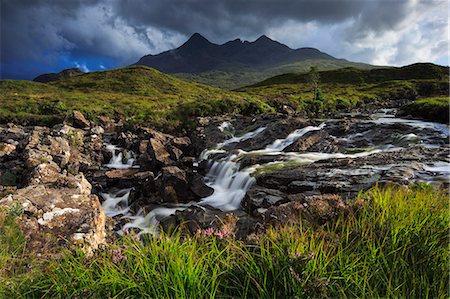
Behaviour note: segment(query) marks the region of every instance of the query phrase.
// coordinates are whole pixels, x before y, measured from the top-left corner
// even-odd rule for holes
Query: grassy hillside
[[[367,70],[351,67],[327,71],[320,71],[320,82],[325,83],[358,84],[374,84],[388,81],[399,80],[444,80],[448,79],[449,73],[449,68],[428,63],[418,63],[416,64],[410,65],[398,68],[380,68]],[[283,84],[308,83],[308,72],[303,73],[292,73],[276,76],[255,84],[252,87],[264,86],[278,84]]]
[[[246,242],[238,240],[230,233],[225,237],[207,236],[201,233],[196,236],[164,235],[143,244],[128,236],[106,247],[90,258],[75,252],[67,252],[65,256],[55,260],[38,259],[23,250],[25,239],[14,221],[14,217],[20,217],[21,210],[0,211],[0,298],[236,298],[448,298],[448,230],[449,224],[448,197],[445,191],[430,190],[430,186],[415,186],[410,189],[402,188],[381,190],[376,188],[364,193],[348,208],[344,207],[341,214],[321,225],[312,225],[305,219],[300,218],[298,224],[291,224],[254,237]],[[224,227],[232,231],[233,221],[231,217]]]
[[[362,69],[370,69],[374,67],[370,65],[361,63],[357,63],[344,60],[335,60],[315,59],[313,60],[307,60],[294,63],[265,68],[255,69],[246,69],[240,66],[235,69],[231,68],[225,71],[209,71],[195,74],[191,73],[182,73],[172,74],[176,77],[192,82],[196,82],[222,88],[233,89],[253,84],[277,75],[295,72],[307,72],[311,66],[317,66],[319,70],[333,70],[348,67],[352,67]]]
[[[196,83],[192,83],[181,80],[144,66],[136,66],[114,70],[88,73],[61,79],[52,83],[6,80],[0,81],[0,122],[14,122],[22,124],[52,124],[61,121],[74,110],[79,110],[89,119],[95,121],[101,116],[105,116],[130,123],[143,123],[169,131],[179,127],[189,125],[195,116],[217,115],[235,112],[243,114],[249,114],[272,111],[285,111],[286,107],[298,111],[305,111],[313,115],[319,115],[327,112],[384,103],[386,100],[407,98],[412,101],[421,96],[432,97],[448,95],[448,69],[430,64],[417,64],[408,67],[371,70],[364,70],[352,68],[319,72],[320,76],[318,97],[314,97],[311,84],[307,80],[307,73],[294,73],[273,77],[257,84],[234,91],[224,90]]]
[[[431,97],[448,96],[449,89],[448,84],[448,68],[432,64],[416,64],[399,68],[390,68],[366,70],[351,68],[319,72],[319,95],[314,101],[313,86],[308,81],[308,73],[293,73],[276,76],[250,86],[237,90],[257,97],[263,98],[265,102],[277,109],[284,106],[288,106],[295,110],[312,112],[331,111],[338,109],[347,109],[376,104],[382,104],[392,100],[404,100],[411,101],[421,97]]]
[[[222,90],[196,83],[189,83],[175,78],[150,68],[141,66],[135,66],[111,71],[94,72],[62,79],[51,83],[39,83],[28,81],[21,81],[7,80],[0,81],[0,122],[7,122],[49,124],[60,121],[74,110],[79,110],[88,118],[95,121],[100,115],[135,123],[140,122],[168,129],[176,127],[189,120],[190,116],[214,115],[230,112],[250,113],[266,111],[270,108],[254,98],[245,94]]]

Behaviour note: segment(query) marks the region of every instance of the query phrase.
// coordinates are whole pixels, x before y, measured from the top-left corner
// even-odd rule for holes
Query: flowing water
[[[403,124],[411,127],[411,132],[406,132],[395,141],[396,144],[382,145],[376,145],[368,150],[354,154],[313,152],[299,153],[282,151],[309,132],[323,130],[326,126],[326,121],[318,126],[309,126],[295,130],[285,138],[276,140],[262,149],[246,152],[242,150],[232,151],[224,158],[209,161],[210,168],[205,178],[206,184],[215,190],[212,195],[202,199],[197,203],[191,203],[170,207],[161,206],[147,213],[141,210],[135,215],[131,214],[128,203],[130,189],[127,189],[101,194],[104,200],[103,206],[107,215],[112,217],[120,215],[130,220],[121,230],[137,229],[142,233],[158,234],[159,220],[192,205],[209,205],[224,211],[232,211],[240,208],[242,199],[255,181],[251,174],[260,167],[291,161],[302,163],[312,163],[327,159],[356,158],[363,157],[382,152],[402,150],[406,146],[415,145],[423,139],[422,130],[431,130],[440,134],[440,138],[448,138],[449,131],[447,126],[429,122],[396,118],[389,114],[392,111],[386,110],[380,113],[372,115],[372,119],[363,121],[379,125]],[[218,128],[223,132],[230,132],[231,138],[218,144],[215,148],[203,151],[198,160],[207,160],[212,154],[221,153],[227,153],[225,146],[254,138],[265,131],[267,127],[261,127],[238,137],[234,136],[234,129],[229,122],[224,122]],[[443,161],[424,166],[424,171],[417,174],[418,179],[427,182],[435,180],[450,180],[450,164]],[[106,167],[117,169],[125,169],[138,166],[134,165],[134,154],[128,152],[125,160],[123,150],[113,145],[107,145],[107,149],[111,151],[113,156]],[[263,165],[254,165],[241,169],[239,161],[246,155],[253,155],[276,156],[276,160],[270,162]],[[391,165],[372,167],[368,166],[360,169],[346,170],[332,169],[327,175],[337,174],[344,171],[350,172],[354,175],[359,175],[388,170]],[[368,133],[364,131],[345,136],[340,138],[351,143],[352,139],[363,137]],[[431,147],[440,145],[426,144]]]

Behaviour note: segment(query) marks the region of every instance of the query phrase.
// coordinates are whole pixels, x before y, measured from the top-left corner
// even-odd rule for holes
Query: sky
[[[195,32],[200,33],[212,42],[220,44],[237,38],[252,41],[264,34],[292,48],[314,47],[335,57],[378,65],[391,65],[400,66],[418,62],[432,62],[442,65],[449,65],[449,27],[448,16],[450,4],[445,0],[235,0],[0,0],[0,79],[31,79],[42,73],[57,72],[67,68],[76,67],[84,71],[91,71],[115,68],[129,65],[137,61],[143,55],[159,53],[179,46]]]

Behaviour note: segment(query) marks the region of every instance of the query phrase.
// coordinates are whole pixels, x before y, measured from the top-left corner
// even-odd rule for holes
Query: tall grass
[[[126,237],[100,251],[92,257],[87,257],[78,252],[69,252],[60,259],[51,261],[40,261],[42,271],[1,277],[0,287],[5,298],[15,297],[78,298],[215,298],[322,298],[326,297],[359,298],[390,297],[417,298],[446,298],[449,278],[448,267],[448,230],[449,226],[448,197],[446,193],[426,187],[382,189],[376,187],[359,196],[347,213],[338,216],[324,225],[312,228],[303,223],[268,229],[265,234],[258,235],[245,242],[237,240],[232,237],[220,239],[214,236],[185,236],[178,233],[148,239],[143,244],[132,237]]]

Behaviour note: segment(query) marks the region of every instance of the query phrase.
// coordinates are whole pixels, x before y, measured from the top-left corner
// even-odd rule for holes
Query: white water
[[[374,120],[369,121],[376,124],[404,124],[416,128],[421,129],[430,129],[440,133],[444,137],[449,137],[449,128],[446,124],[431,122],[409,119],[398,118],[391,114],[386,114],[392,109],[381,112],[383,113],[377,113],[372,115]]]
[[[207,182],[207,185],[214,189],[214,193],[212,195],[201,200],[199,204],[207,204],[225,211],[229,211],[238,209],[242,200],[250,186],[254,183],[255,179],[250,176],[250,172],[244,170],[239,172],[239,164],[231,161],[238,156],[234,155],[229,157],[227,161],[215,161],[209,171],[206,178]]]
[[[284,149],[309,132],[320,130],[325,127],[325,122],[318,126],[310,126],[296,130],[283,139],[278,139],[263,149],[247,152],[241,150],[221,160],[214,161],[205,179],[207,185],[214,189],[214,193],[210,196],[202,199],[199,203],[190,203],[171,208],[165,207],[159,207],[146,214],[141,210],[135,215],[129,214],[128,197],[124,195],[110,194],[102,195],[105,199],[104,205],[106,213],[113,216],[122,214],[124,218],[132,220],[124,226],[122,230],[138,229],[141,233],[158,234],[159,224],[161,219],[195,204],[200,205],[208,205],[226,211],[239,209],[247,191],[256,180],[250,174],[260,167],[271,164],[282,163],[287,160],[302,163],[313,163],[317,161],[328,159],[353,158],[363,157],[384,151],[394,151],[402,149],[397,147],[380,148],[353,154],[312,152],[306,153],[283,152]],[[431,128],[448,136],[448,129],[445,125],[393,118],[384,113],[376,116],[380,116],[371,122],[378,123],[404,123],[417,128]],[[267,128],[262,127],[238,137],[234,136],[218,145],[213,149],[203,151],[198,160],[206,160],[211,154],[228,152],[222,148],[228,144],[241,142],[255,137]],[[285,160],[272,162],[264,165],[255,165],[241,170],[238,162],[243,156],[248,154],[255,155],[278,155]],[[118,159],[121,152],[116,155],[117,148],[110,146],[115,156],[106,166],[120,169],[132,167],[133,162],[123,163],[122,158]],[[450,172],[448,163],[444,164],[439,164],[425,166],[425,171],[444,173],[448,176]],[[218,128],[222,131],[234,131],[230,123],[224,123]],[[401,138],[408,140],[415,140],[420,137],[412,133],[406,133]],[[366,174],[378,169],[368,169],[354,170],[355,175]],[[348,140],[353,136],[347,136]]]
[[[135,160],[132,153],[127,153],[131,156],[126,159],[124,159],[123,154],[123,150],[114,145],[110,144],[106,145],[106,149],[112,153],[112,157],[108,163],[105,166],[109,168],[116,169],[127,169],[132,168]],[[126,163],[124,163],[124,160],[126,160]]]
[[[321,130],[325,127],[325,123],[323,123],[318,126],[307,126],[307,127],[295,130],[294,132],[290,134],[284,139],[278,139],[276,140],[271,144],[266,147],[267,152],[280,152],[290,145],[296,141],[301,137],[307,133],[313,131]]]
[[[128,201],[131,189],[124,189],[113,193],[100,193],[100,194],[104,200],[103,204],[102,204],[104,211],[107,216],[113,217],[119,215],[124,215],[124,216],[128,215],[129,209],[129,205]]]
[[[253,138],[262,132],[267,128],[265,127],[260,127],[253,131],[247,133],[243,135],[238,137],[234,136],[231,138],[227,140],[222,143],[219,143],[217,146],[219,149],[229,144],[236,143],[247,140]]]

